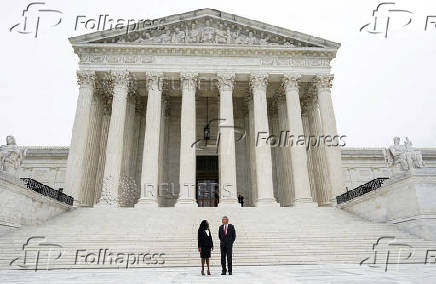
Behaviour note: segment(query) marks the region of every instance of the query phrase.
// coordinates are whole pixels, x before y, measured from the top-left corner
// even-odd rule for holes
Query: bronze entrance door
[[[199,207],[217,207],[219,202],[218,165],[218,156],[197,156],[197,161],[196,165],[197,169],[196,188],[196,194],[197,202]]]

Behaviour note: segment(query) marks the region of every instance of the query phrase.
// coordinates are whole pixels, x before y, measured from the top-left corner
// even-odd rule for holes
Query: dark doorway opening
[[[217,207],[219,202],[219,189],[218,156],[197,156],[196,163],[196,196],[197,202],[199,207]]]

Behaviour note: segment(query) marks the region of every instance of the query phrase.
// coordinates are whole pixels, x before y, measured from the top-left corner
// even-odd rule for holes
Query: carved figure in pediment
[[[202,31],[201,40],[204,43],[214,43],[215,41],[215,28],[211,27],[210,25],[210,21],[206,19],[205,26]]]
[[[292,43],[288,41],[287,41],[283,44],[286,46],[294,47],[296,46]]]
[[[249,31],[248,33],[248,37],[245,39],[245,43],[251,45],[258,44],[258,40],[257,39],[254,35],[253,31]]]
[[[174,32],[172,36],[172,42],[175,43],[184,43],[185,41],[185,35],[186,35],[184,31],[180,30],[180,28],[176,27]]]
[[[189,32],[187,27],[186,29],[186,37],[185,42],[190,43],[198,43],[200,39],[200,33],[196,25],[196,23],[192,23],[191,25],[191,29]]]
[[[218,43],[227,43],[227,32],[224,28],[223,24],[220,24],[219,29],[216,29],[215,33],[215,42]]]
[[[260,44],[264,45],[268,44],[269,36],[264,36],[263,32],[262,34],[261,32],[261,37],[259,41]]]
[[[234,42],[233,38],[233,34],[230,28],[231,27],[227,27],[226,32],[226,39],[228,44],[232,43]]]
[[[153,43],[153,38],[151,36],[150,32],[144,32],[142,36],[141,38],[140,36],[140,38],[136,40],[136,42],[143,43]]]
[[[165,33],[160,36],[160,42],[163,43],[171,43],[172,39],[171,35],[171,31],[168,27],[165,29]]]

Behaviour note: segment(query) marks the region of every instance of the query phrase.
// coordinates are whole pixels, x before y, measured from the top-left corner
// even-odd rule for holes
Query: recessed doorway
[[[199,207],[217,207],[219,202],[219,189],[218,156],[197,156],[196,163],[196,196],[197,202]]]

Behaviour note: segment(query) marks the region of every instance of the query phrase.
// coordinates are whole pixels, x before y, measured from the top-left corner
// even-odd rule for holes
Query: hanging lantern
[[[207,124],[204,128],[204,140],[210,140],[210,131],[209,124]]]
[[[206,97],[206,119],[207,123],[205,127],[204,128],[203,135],[204,133],[204,139],[206,143],[207,146],[207,141],[210,140],[210,131],[208,117],[208,97]]]

